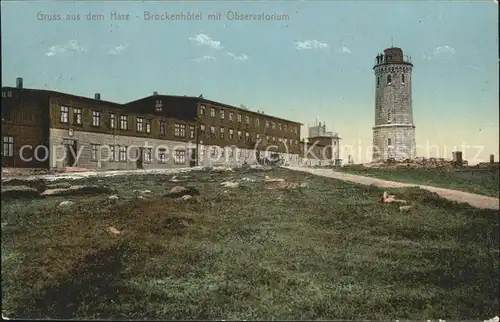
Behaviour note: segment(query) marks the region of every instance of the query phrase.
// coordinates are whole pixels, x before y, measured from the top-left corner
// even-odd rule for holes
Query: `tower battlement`
[[[389,64],[404,64],[413,66],[411,61],[411,57],[403,54],[403,49],[395,47],[391,47],[384,50],[383,55],[382,53],[378,54],[375,58],[374,64],[374,68],[380,65]]]

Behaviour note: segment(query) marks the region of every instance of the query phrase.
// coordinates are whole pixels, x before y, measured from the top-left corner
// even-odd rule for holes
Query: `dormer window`
[[[387,75],[387,84],[390,85],[391,85],[392,81],[392,76],[391,75]]]
[[[162,101],[160,100],[156,100],[155,107],[155,111],[160,112],[162,111]]]

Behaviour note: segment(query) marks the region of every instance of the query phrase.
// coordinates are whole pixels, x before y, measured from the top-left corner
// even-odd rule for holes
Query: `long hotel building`
[[[320,164],[322,159],[324,164],[333,163],[332,152],[325,144],[318,144],[313,148],[315,157],[303,155],[311,144],[300,140],[300,123],[198,97],[162,95],[155,92],[150,96],[124,104],[102,100],[99,93],[90,98],[48,90],[23,88],[23,79],[18,77],[16,87],[2,87],[2,167],[44,168],[50,169],[74,166],[91,169],[138,169],[220,165],[254,164],[260,158],[279,155],[290,165],[305,163],[311,165]]]

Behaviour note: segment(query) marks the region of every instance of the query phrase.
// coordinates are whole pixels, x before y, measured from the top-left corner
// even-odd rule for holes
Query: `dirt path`
[[[306,172],[317,175],[365,185],[374,185],[379,187],[388,188],[411,187],[418,187],[436,193],[440,196],[449,200],[468,203],[470,205],[477,208],[499,210],[500,206],[499,199],[497,198],[491,197],[455,190],[435,187],[422,185],[412,184],[390,181],[368,177],[333,171],[330,169],[318,169],[298,167],[286,167],[291,170]]]

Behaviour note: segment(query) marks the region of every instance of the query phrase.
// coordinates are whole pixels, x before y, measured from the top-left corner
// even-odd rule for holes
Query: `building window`
[[[223,139],[224,137],[225,132],[225,128],[223,127],[221,127],[220,130],[220,138]]]
[[[229,139],[232,139],[230,140],[234,139],[234,130],[233,129],[229,129]]]
[[[228,157],[232,158],[234,153],[234,150],[230,148],[228,151]]]
[[[274,144],[276,140],[275,139],[277,138],[273,137],[272,136],[272,140]]]
[[[259,126],[260,121],[257,117],[255,120],[255,127],[258,128]]]
[[[99,125],[100,127],[100,112],[98,111],[92,111],[92,126],[98,127]]]
[[[215,126],[210,126],[210,136],[213,138],[217,137],[216,136],[216,130]]]
[[[276,123],[274,122],[272,122],[272,129],[275,129],[276,127]]]
[[[265,126],[266,128],[269,127],[269,121],[266,120],[265,122]]]
[[[392,120],[392,116],[390,108],[388,111],[387,109],[387,122],[389,122],[389,124]]]
[[[125,115],[121,115],[120,118],[120,129],[123,130],[127,130],[128,128],[128,123],[127,116]]]
[[[216,152],[216,148],[217,149],[215,146],[211,148],[211,153],[210,151],[211,155],[211,156],[215,156]]]
[[[238,122],[241,123],[242,121],[242,115],[240,114],[238,114],[237,117]]]
[[[245,116],[246,124],[250,124],[250,117],[249,116]]]
[[[215,116],[215,109],[213,108],[210,109],[210,114],[213,119]]]
[[[113,145],[109,146],[109,161],[114,162],[116,160],[115,156],[116,150],[115,152],[115,147],[116,146]]]
[[[392,145],[391,138],[388,138],[387,141],[387,145],[390,146]]]
[[[92,144],[92,151],[91,160],[94,161],[98,161],[99,155],[99,149],[100,145],[96,144]]]
[[[246,142],[250,142],[250,137],[248,132],[246,132],[245,135]]]
[[[239,139],[241,142],[242,138],[242,132],[240,131],[237,132],[238,137],[238,141]]]
[[[294,127],[294,133],[297,134],[298,132],[298,128],[296,127]]]
[[[160,134],[165,135],[166,133],[166,125],[164,120],[160,120],[159,123],[159,128]]]
[[[200,115],[204,116],[206,113],[206,107],[203,105],[201,105],[200,108]]]
[[[146,148],[144,154],[145,152],[144,157],[144,162],[151,163],[152,159],[152,148]]]
[[[144,119],[141,117],[137,117],[137,119],[136,128],[137,132],[143,132],[144,130]]]
[[[150,133],[151,131],[151,120],[145,120],[145,127],[146,133]]]
[[[234,114],[235,113],[231,112],[229,114],[229,119],[230,121],[234,121]]]
[[[81,125],[82,123],[82,110],[79,108],[73,108],[73,123],[77,125]]]
[[[60,122],[67,123],[68,123],[69,117],[69,111],[68,107],[65,106],[61,106],[60,111]]]
[[[392,77],[389,73],[389,75],[387,75],[387,83],[389,86],[392,82]]]
[[[166,163],[166,149],[159,149],[158,151],[158,155],[159,163]]]
[[[220,118],[223,119],[224,119],[225,114],[224,116],[224,110],[220,110]]]
[[[185,164],[186,162],[186,151],[184,150],[175,150],[174,153],[174,163],[177,164]]]
[[[282,124],[280,123],[278,123],[278,128],[281,132],[282,128]]]
[[[380,83],[380,78],[378,75],[377,80],[377,87],[379,87]]]
[[[127,160],[127,147],[125,146],[120,146],[119,149],[119,161],[124,162],[128,161]]]
[[[116,129],[116,114],[112,113],[110,115],[110,127],[114,129],[115,127]]]
[[[288,130],[286,123],[284,126],[284,131],[287,132]]]
[[[200,127],[200,133],[201,135],[205,135],[206,133],[206,128],[204,124],[201,124]]]
[[[160,100],[156,100],[155,109],[155,111],[160,112],[162,111],[162,101]]]
[[[174,136],[177,137],[185,137],[185,134],[186,128],[185,124],[180,124],[176,123],[175,125],[174,123]]]
[[[8,157],[13,157],[14,153],[13,154],[14,148],[14,137],[12,136],[4,136],[3,139],[3,156]]]
[[[195,127],[193,126],[189,126],[189,133],[190,133],[189,137],[190,139],[194,139],[195,137]]]
[[[405,84],[405,75],[403,74],[401,74],[401,83],[404,84]]]

